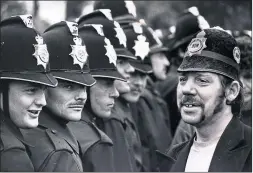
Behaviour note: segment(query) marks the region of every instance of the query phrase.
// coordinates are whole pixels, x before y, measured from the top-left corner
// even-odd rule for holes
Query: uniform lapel
[[[209,168],[209,172],[226,171],[240,172],[242,169],[250,151],[251,146],[247,148],[250,148],[245,150],[245,148],[249,145],[245,142],[244,137],[244,128],[238,118],[234,117],[230,122],[223,133],[216,147],[211,163]]]

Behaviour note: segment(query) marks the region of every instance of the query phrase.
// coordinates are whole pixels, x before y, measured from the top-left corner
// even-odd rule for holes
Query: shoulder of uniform
[[[26,150],[26,149],[23,143],[18,139],[17,138],[4,124],[2,127],[1,125],[1,131],[0,135],[1,141],[0,143],[1,147],[0,145],[1,150],[7,150],[13,148],[18,148],[22,150]]]
[[[96,143],[100,141],[101,141],[109,143],[112,142],[106,138],[108,138],[102,131],[97,128],[95,124],[91,124],[90,122],[80,121],[78,122],[72,122],[68,124],[69,128],[76,138],[81,148],[83,154],[87,152],[86,151]]]

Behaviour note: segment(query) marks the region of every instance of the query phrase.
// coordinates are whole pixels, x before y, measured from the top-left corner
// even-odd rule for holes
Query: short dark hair
[[[241,117],[241,110],[243,106],[243,100],[244,102],[243,96],[243,92],[242,88],[241,88],[239,93],[237,97],[236,96],[235,100],[231,101],[232,102],[227,101],[226,104],[231,105],[232,109],[232,113],[234,116]],[[221,81],[221,84],[224,89],[231,84],[234,80],[225,76],[221,75],[218,75]]]

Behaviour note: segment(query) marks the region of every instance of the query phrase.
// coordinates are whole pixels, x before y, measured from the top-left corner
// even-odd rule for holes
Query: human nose
[[[115,86],[116,85],[112,85],[110,96],[116,98],[118,98],[119,97],[119,93]]]
[[[127,65],[126,72],[129,73],[133,73],[135,70],[133,66],[129,63]]]
[[[76,100],[86,100],[87,99],[87,95],[86,86],[85,88],[81,88],[77,94],[76,96]]]
[[[196,89],[194,84],[192,80],[187,80],[184,85],[181,85],[181,89],[183,94],[185,95],[189,94],[187,95],[191,94],[189,95],[195,95],[196,93]]]
[[[46,106],[47,102],[46,104],[45,90],[41,91],[41,95],[40,93],[35,100],[35,104],[44,107],[42,106]]]

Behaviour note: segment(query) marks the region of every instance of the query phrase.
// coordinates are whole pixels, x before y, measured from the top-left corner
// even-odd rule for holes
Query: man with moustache
[[[87,15],[80,17],[78,23],[83,40],[88,43],[87,49],[90,57],[90,67],[92,72],[99,83],[88,91],[89,99],[83,112],[81,121],[77,123],[70,123],[69,126],[77,138],[81,146],[82,152],[82,159],[85,171],[115,171],[114,156],[114,143],[105,133],[102,123],[104,118],[106,119],[110,118],[111,110],[114,105],[115,100],[118,96],[118,91],[114,88],[114,83],[117,79],[125,81],[125,80],[117,71],[115,66],[117,62],[119,54],[116,54],[113,46],[116,45],[121,48],[121,56],[126,55],[127,57],[128,53],[124,48],[125,47],[119,45],[119,41],[114,31],[115,27],[113,21],[107,19],[104,13],[100,11],[96,11]],[[92,126],[91,130],[93,135],[88,134],[87,129]],[[124,157],[124,147],[122,147],[122,157]],[[111,100],[108,106],[107,104],[109,100]],[[107,37],[114,39],[109,40]],[[102,61],[102,63],[97,63]]]
[[[49,65],[49,55],[47,50],[47,46],[38,32],[33,27],[32,15],[20,15],[5,19],[0,23],[1,35],[1,47],[0,70],[0,171],[3,172],[34,172],[34,167],[31,159],[31,155],[28,146],[33,146],[34,142],[30,143],[24,139],[19,129],[30,129],[38,126],[38,118],[42,108],[46,105],[45,94],[46,87],[54,87],[57,85],[57,81],[50,72]]]
[[[168,106],[170,117],[172,136],[175,136],[172,143],[177,143],[183,140],[187,136],[180,136],[176,134],[175,135],[176,131],[187,130],[188,130],[188,126],[183,122],[182,122],[180,114],[177,108],[176,102],[176,91],[177,87],[178,79],[177,69],[181,63],[188,44],[189,44],[191,40],[197,33],[203,29],[206,29],[210,27],[208,23],[203,16],[199,14],[198,8],[193,6],[182,12],[177,19],[175,27],[176,29],[175,33],[172,36],[172,38],[168,39],[166,45],[168,47],[167,56],[170,61],[170,67],[167,76],[165,80],[160,80],[156,85],[156,87],[162,95]],[[177,129],[178,126],[178,130]]]
[[[199,171],[204,172],[213,171],[217,172],[221,171],[228,172],[252,172],[252,128],[240,122],[241,111],[243,99],[242,94],[242,85],[239,79],[240,49],[238,48],[236,40],[228,33],[219,27],[213,27],[215,28],[205,29],[197,34],[196,38],[193,38],[187,49],[184,60],[178,69],[179,75],[179,82],[177,90],[177,102],[182,118],[185,122],[194,126],[196,132],[191,139],[175,146],[166,153],[169,158],[169,163],[162,163],[168,167],[162,171],[179,171],[192,172]]]
[[[79,35],[77,25],[77,23],[64,21],[54,24],[47,29],[46,29],[42,36],[47,43],[50,56],[51,67],[54,77],[58,79],[59,85],[54,89],[48,89],[46,93],[46,100],[48,104],[42,111],[39,121],[39,126],[34,131],[23,132],[30,141],[35,141],[35,148],[31,148],[32,158],[31,156],[36,171],[54,171],[81,172],[83,171],[79,148],[80,148],[78,142],[66,124],[71,121],[79,121],[81,118],[81,113],[87,98],[86,88],[94,85],[96,81],[89,72],[88,61],[88,54],[86,50],[86,46]]]
[[[134,138],[134,142],[140,147],[141,143],[138,139],[136,128],[132,128],[135,124],[127,124],[126,118],[125,114],[129,112],[119,113],[114,111],[119,107],[121,111],[121,109],[118,105],[118,99],[116,99],[114,107],[112,113],[109,117],[102,117],[100,123],[98,116],[96,119],[96,124],[112,139],[113,145],[113,163],[114,171],[139,171],[135,165],[135,161],[133,153],[132,140],[130,141],[128,140]],[[136,58],[131,52],[127,50],[126,45],[126,37],[124,32],[118,23],[112,19],[111,13],[109,9],[102,9],[100,10],[96,10],[93,12],[79,18],[78,23],[80,27],[87,25],[101,25],[102,27],[104,36],[109,39],[116,52],[117,56],[117,69],[122,76],[127,80],[129,79],[130,73],[134,72],[134,69],[129,62],[129,60],[136,60]],[[115,80],[115,86],[120,93],[129,92],[130,88],[126,81],[119,80]],[[100,158],[101,162],[97,166],[105,165]],[[108,160],[108,157],[105,158]],[[95,159],[94,164],[95,166]]]
[[[140,151],[141,145],[135,126],[132,120],[130,124],[125,123],[128,122],[125,115],[127,111],[126,112],[114,113],[104,120],[104,128],[103,129],[108,135],[112,140],[114,145],[113,147],[114,155],[114,166],[116,171],[139,171],[135,165],[133,153],[133,147],[129,148],[134,144],[129,144],[134,143]],[[136,60],[136,58],[131,52],[127,50],[126,45],[126,37],[124,32],[117,21],[112,20],[112,15],[110,9],[100,9],[81,17],[78,22],[80,26],[87,24],[97,24],[103,26],[103,32],[106,37],[110,40],[117,54],[117,68],[120,74],[128,74],[124,75],[125,79],[129,79],[130,73],[134,72],[134,68],[129,64],[129,60]],[[124,81],[119,80],[115,80],[115,85],[120,93],[129,92],[130,89],[128,84]],[[114,108],[117,107],[117,98]],[[140,156],[136,156],[137,160],[139,160]]]

